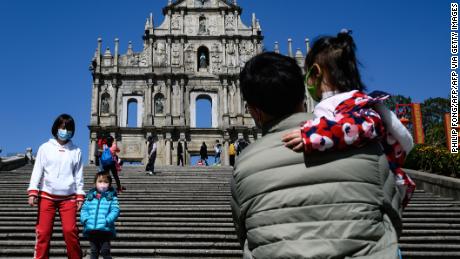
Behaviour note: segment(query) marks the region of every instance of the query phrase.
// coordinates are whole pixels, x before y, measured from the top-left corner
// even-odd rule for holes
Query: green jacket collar
[[[302,126],[303,125],[305,121],[313,119],[313,114],[311,113],[302,112],[300,113],[295,113],[270,122],[262,129],[262,134],[265,135],[268,133],[270,133],[282,131],[293,128]]]

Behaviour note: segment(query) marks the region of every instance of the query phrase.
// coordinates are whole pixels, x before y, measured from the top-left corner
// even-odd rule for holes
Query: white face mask
[[[96,188],[98,192],[103,193],[107,191],[109,187],[109,184],[104,182],[97,182],[96,184]]]

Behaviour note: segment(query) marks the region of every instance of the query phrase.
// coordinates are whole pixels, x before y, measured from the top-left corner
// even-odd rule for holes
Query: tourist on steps
[[[117,185],[117,192],[120,193],[126,190],[126,187],[122,186],[119,177],[119,173],[121,170],[121,168],[117,154],[120,151],[116,143],[116,142],[112,136],[108,136],[106,139],[106,143],[103,147],[103,151],[101,156],[100,163],[102,165],[103,171],[110,171]]]
[[[153,136],[149,136],[147,142],[147,152],[148,162],[145,169],[147,174],[150,175],[154,175],[155,173],[154,168],[157,152],[157,145]]]
[[[120,213],[119,205],[117,197],[117,193],[111,185],[112,179],[108,171],[96,174],[94,181],[94,188],[89,191],[83,204],[80,216],[80,220],[84,228],[83,235],[88,238],[91,250],[91,259],[98,259],[100,254],[105,259],[111,259],[110,249],[111,247],[110,241],[116,236],[115,226],[115,222]]]
[[[235,161],[236,151],[235,145],[232,141],[229,146],[229,158],[230,166],[234,166],[235,165]]]
[[[181,142],[179,142],[177,148],[177,165],[180,166],[184,166],[184,150],[183,146]]]
[[[221,162],[222,145],[219,142],[219,140],[216,140],[216,143],[214,147],[215,154],[214,157],[214,165],[220,166]]]
[[[78,230],[76,222],[77,211],[81,208],[85,194],[83,190],[84,181],[83,174],[83,163],[80,149],[72,143],[71,139],[74,135],[75,131],[75,124],[74,120],[70,115],[62,114],[57,117],[53,124],[51,131],[53,138],[39,147],[31,177],[28,189],[28,202],[30,206],[38,205],[38,212],[36,226],[36,243],[34,253],[34,259],[49,259],[50,240],[52,235],[55,215],[57,210],[59,211],[64,239],[66,245],[67,257],[71,259],[79,259],[82,257],[78,234]]]
[[[203,142],[200,148],[200,158],[203,162],[204,160],[205,165],[208,166],[208,162],[207,161],[208,157],[207,152],[207,145]]]

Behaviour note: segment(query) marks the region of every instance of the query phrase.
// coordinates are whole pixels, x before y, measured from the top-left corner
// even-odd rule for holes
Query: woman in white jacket
[[[56,210],[59,210],[62,225],[62,229],[67,249],[67,257],[73,259],[82,258],[78,235],[78,229],[76,223],[76,216],[77,212],[81,207],[85,194],[83,190],[84,181],[83,176],[83,167],[81,154],[81,150],[72,143],[71,139],[75,132],[75,124],[73,119],[70,115],[62,114],[54,122],[51,131],[54,137],[39,147],[32,174],[28,190],[29,197],[28,202],[30,206],[38,205],[38,213],[36,225],[36,242],[34,256],[36,259],[49,258],[49,250],[55,215]]]

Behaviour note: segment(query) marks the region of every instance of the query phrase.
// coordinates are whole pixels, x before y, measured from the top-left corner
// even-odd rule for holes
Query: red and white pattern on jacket
[[[406,188],[405,195],[402,202],[403,207],[406,207],[411,198],[416,186],[412,179],[401,169],[403,165],[407,154],[401,147],[400,143],[386,131],[380,115],[373,109],[375,104],[383,102],[387,97],[379,97],[373,98],[361,92],[356,92],[349,98],[340,103],[336,108],[334,113],[335,117],[334,120],[330,120],[325,117],[322,117],[307,121],[302,127],[301,131],[304,147],[304,152],[307,154],[317,151],[330,151],[343,150],[352,147],[360,147],[374,141],[380,141],[384,152],[388,160],[390,169],[396,177],[396,182],[398,186],[403,186]]]

